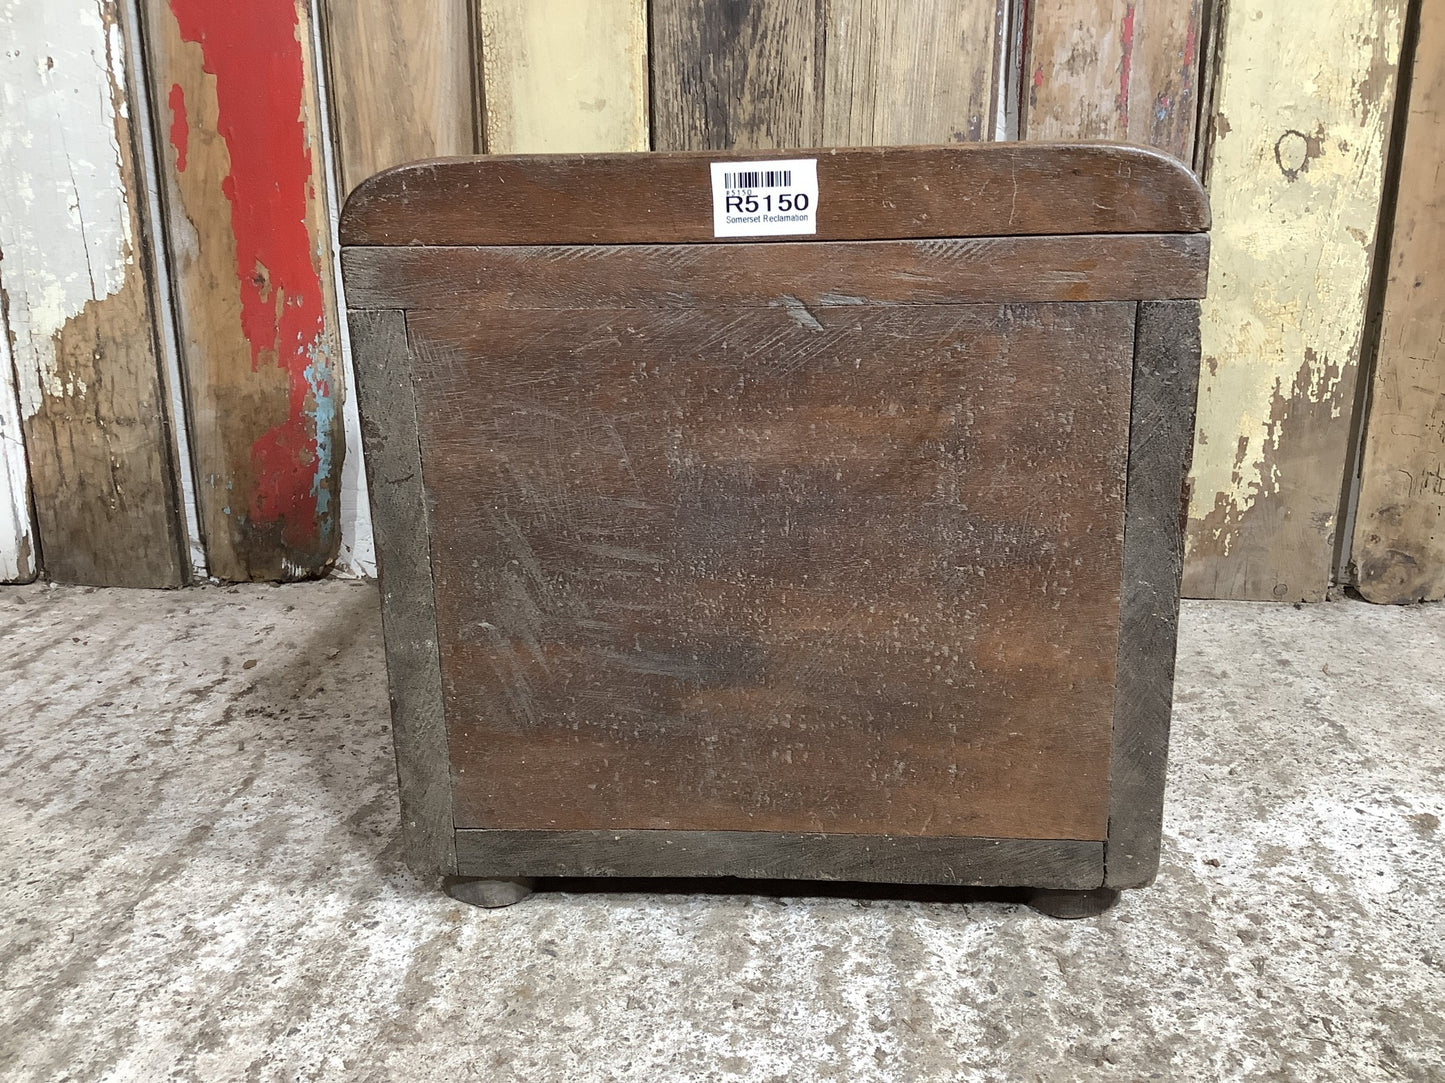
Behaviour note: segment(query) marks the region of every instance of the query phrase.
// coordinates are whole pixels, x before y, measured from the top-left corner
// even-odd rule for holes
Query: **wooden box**
[[[1191,173],[1168,157],[1131,147],[998,144],[935,148],[477,158],[411,164],[373,177],[352,194],[342,219],[343,264],[379,562],[407,855],[417,870],[490,880],[546,875],[727,876],[1020,886],[1077,891],[1145,885],[1157,867],[1178,602],[1183,484],[1190,449],[1208,249],[1208,203]],[[817,165],[809,235],[715,238],[713,163],[781,178],[784,159]]]

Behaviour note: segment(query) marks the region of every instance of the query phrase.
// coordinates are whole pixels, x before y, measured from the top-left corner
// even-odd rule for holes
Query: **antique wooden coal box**
[[[379,562],[406,850],[415,869],[450,876],[457,897],[494,905],[518,897],[533,876],[717,876],[1016,886],[1057,892],[1058,907],[1098,905],[1153,878],[1157,866],[1178,604],[1183,483],[1190,449],[1208,249],[1208,202],[1188,169],[1157,153],[1123,146],[1001,144],[934,148],[476,158],[410,164],[371,178],[350,197],[342,219],[343,264]]]

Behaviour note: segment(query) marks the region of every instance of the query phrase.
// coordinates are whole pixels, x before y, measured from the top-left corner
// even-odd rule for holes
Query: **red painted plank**
[[[341,455],[340,362],[321,156],[318,98],[308,8],[303,0],[251,0],[243,14],[220,0],[151,0],[149,25],[158,98],[170,104],[169,220],[176,257],[183,361],[191,393],[201,512],[212,573],[226,579],[288,579],[325,574],[339,543],[339,484]]]

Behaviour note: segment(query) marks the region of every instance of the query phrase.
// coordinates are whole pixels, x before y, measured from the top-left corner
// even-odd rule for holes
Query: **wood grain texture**
[[[32,581],[38,573],[34,526],[32,521],[28,463],[26,458],[9,332],[3,305],[0,305],[0,583],[22,583]],[[4,296],[3,279],[0,279],[0,299]]]
[[[457,826],[498,828],[759,830],[1104,839],[1135,305],[931,306],[815,310],[741,309],[701,303],[689,310],[468,308],[410,313],[424,473],[432,511],[434,562]]]
[[[969,886],[1008,886],[1022,883],[1045,888],[1089,889],[1101,885],[1103,871],[1102,846],[1098,841],[936,838],[760,832],[626,831],[508,831],[462,830],[457,832],[458,865],[466,876],[726,876],[748,878],[798,878],[883,883],[924,883]]]
[[[1164,155],[1139,148],[1000,144],[962,145],[950,149],[890,148],[818,151],[818,240],[848,240],[1066,234],[1203,232],[1210,227],[1208,200],[1187,167]],[[503,157],[411,164],[373,178],[351,194],[341,217],[341,242],[348,246],[384,245],[627,244],[713,241],[709,163],[737,156],[679,152],[647,157],[647,184],[637,183],[637,159],[626,155]]]
[[[1204,0],[1036,0],[1029,5],[1021,125],[1022,137],[1035,140],[1102,139],[1152,146],[1188,163],[1193,161],[1201,67],[1200,41]]]
[[[334,137],[338,148],[340,183],[343,194],[377,171],[406,162],[429,157],[472,154],[479,150],[471,15],[468,0],[322,0],[326,46],[329,60],[327,73]]]
[[[822,141],[821,0],[650,0],[653,146],[657,150],[745,150],[818,146]]]
[[[826,146],[910,145],[982,141],[993,137],[1003,22],[1001,4],[978,0],[824,0],[824,56],[821,143]]]
[[[145,200],[139,181],[122,8],[110,0],[66,0],[46,5],[0,0],[0,98],[0,246],[4,291],[40,545],[47,574],[58,581],[121,586],[179,586],[186,578],[171,444],[156,334],[157,316],[148,282]]]
[[[1184,587],[1187,596],[1248,599],[1320,600],[1329,586],[1354,397],[1402,26],[1403,0],[1323,0],[1305,17],[1285,0],[1227,6],[1210,181],[1217,215],[1210,292],[1202,311],[1203,358]]]
[[[1158,868],[1171,714],[1186,497],[1184,486],[1191,452],[1199,359],[1199,308],[1196,302],[1147,302],[1139,305],[1132,392],[1124,562],[1110,781],[1110,811],[1105,884],[1117,888],[1140,887],[1152,881]]]
[[[306,0],[264,0],[238,20],[220,0],[148,0],[146,25],[155,102],[165,102],[168,143],[161,163],[183,371],[192,415],[191,444],[196,465],[198,506],[211,574],[225,580],[289,580],[325,575],[336,555],[340,539],[340,471],[343,452],[340,342],[320,139],[320,109]]]
[[[573,305],[638,308],[684,308],[696,304],[702,289],[713,289],[712,300],[732,306],[793,309],[976,302],[1091,301],[1154,298],[1198,298],[1205,293],[1209,243],[1205,234],[1142,234],[1036,238],[975,238],[927,241],[799,242],[746,247],[734,245],[654,246],[503,246],[464,248],[347,248],[342,257],[351,305],[362,307],[433,309],[472,305],[518,309],[555,308]],[[594,273],[591,261],[605,257],[614,273],[604,280]],[[720,265],[734,269],[720,282],[712,272]]]
[[[1422,5],[1389,260],[1389,273],[1365,437],[1352,555],[1355,582],[1364,598],[1382,603],[1406,603],[1445,598],[1445,271],[1440,258],[1445,249],[1445,191],[1441,169],[1445,159],[1445,10],[1438,4]]]
[[[393,727],[402,811],[403,854],[413,872],[424,877],[456,873],[448,745],[443,715],[433,581],[429,547],[430,516],[423,497],[411,360],[404,315],[394,311],[351,311],[349,316],[370,498],[372,502]]]
[[[544,153],[648,150],[649,146],[648,55],[646,0],[478,0],[485,110],[485,148],[490,153]]]

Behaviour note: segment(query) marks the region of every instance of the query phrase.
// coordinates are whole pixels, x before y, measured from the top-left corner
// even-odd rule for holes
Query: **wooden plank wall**
[[[144,199],[132,118],[144,112],[135,108],[125,47],[125,10],[112,0],[2,0],[0,9],[0,215],[0,252],[19,409],[34,499],[38,546],[47,574],[65,582],[135,586],[179,586],[187,575],[158,338]]]
[[[1188,596],[1272,600],[1322,600],[1330,586],[1380,200],[1406,0],[1319,0],[1304,19],[1292,0],[1255,0],[1226,7],[1213,127],[1210,175],[1214,220],[1210,293],[1202,308],[1202,368],[1184,587]]]
[[[1364,597],[1377,602],[1402,603],[1445,598],[1445,187],[1441,187],[1445,160],[1445,7],[1435,3],[1421,5],[1391,244],[1383,314],[1366,430],[1352,556],[1357,587]]]
[[[989,1],[961,4],[947,0],[743,0],[723,5],[697,0],[651,0],[654,149],[732,149],[952,142],[992,138],[998,105],[996,86],[1004,34],[1004,6]]]
[[[165,112],[162,176],[183,367],[192,411],[191,439],[197,480],[197,500],[212,575],[228,580],[289,580],[326,574],[338,550],[341,458],[341,357],[319,120],[320,110],[308,4],[303,0],[256,0],[241,19],[225,0],[146,0],[145,15],[153,99]]]
[[[126,54],[122,0],[0,1],[0,32],[13,44],[0,59],[0,267],[16,386],[0,389],[0,580],[45,574],[76,581],[175,586],[187,577],[177,483],[192,469],[210,572],[224,579],[284,579],[324,573],[339,542],[343,385],[312,7],[320,9],[340,192],[377,170],[413,158],[466,153],[929,143],[993,138],[1015,119],[1023,139],[1128,139],[1208,166],[1216,216],[1185,586],[1195,596],[1316,600],[1330,585],[1375,236],[1405,0],[1323,0],[1304,20],[1287,0],[1226,5],[1220,0],[736,0],[257,0],[241,18],[220,0],[140,0],[147,72]],[[1366,430],[1354,566],[1363,593],[1386,601],[1445,595],[1440,391],[1429,315],[1445,302],[1431,269],[1440,214],[1428,163],[1440,154],[1435,45],[1422,46],[1379,363]],[[168,249],[193,461],[176,461],[151,264]],[[148,222],[138,124],[149,124],[159,150],[164,223]],[[137,108],[140,77],[149,80],[152,116]]]

